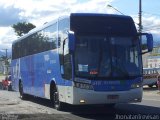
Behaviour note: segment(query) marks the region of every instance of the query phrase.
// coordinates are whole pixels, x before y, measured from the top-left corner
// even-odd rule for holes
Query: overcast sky
[[[17,23],[18,22],[24,22],[22,21],[30,22],[37,26],[37,27],[43,24],[44,23],[52,20],[59,16],[73,12],[79,12],[100,13],[119,14],[121,14],[112,8],[106,6],[109,4],[112,5],[112,6],[120,11],[124,14],[132,16],[135,22],[138,23],[138,14],[139,0],[0,0],[0,50],[3,49],[10,49],[11,47],[12,42],[17,39],[17,37],[11,27],[12,25]],[[142,0],[142,8],[143,31],[145,32],[149,32],[153,33],[155,42],[156,41],[160,41],[160,0]]]

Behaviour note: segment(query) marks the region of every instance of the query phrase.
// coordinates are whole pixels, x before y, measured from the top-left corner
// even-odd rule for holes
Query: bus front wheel
[[[51,102],[54,108],[58,110],[63,110],[63,103],[59,101],[59,94],[56,87],[52,87],[51,94]]]

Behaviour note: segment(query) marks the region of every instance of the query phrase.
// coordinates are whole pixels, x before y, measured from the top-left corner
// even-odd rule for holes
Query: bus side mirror
[[[148,34],[146,35],[147,39],[148,52],[151,52],[153,49],[153,38],[152,34]]]
[[[142,40],[142,54],[144,54],[152,51],[153,49],[153,38],[152,34],[146,33],[141,33],[140,36]]]
[[[69,45],[69,53],[72,54],[75,50],[75,36],[73,31],[69,31],[68,35]]]

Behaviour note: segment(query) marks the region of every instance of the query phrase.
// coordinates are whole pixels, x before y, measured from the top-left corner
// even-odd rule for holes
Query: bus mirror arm
[[[148,51],[144,51],[146,52],[142,52],[141,55],[148,53]]]
[[[72,54],[75,50],[75,36],[73,31],[69,31],[68,34],[69,46],[68,45],[69,49],[69,53]]]

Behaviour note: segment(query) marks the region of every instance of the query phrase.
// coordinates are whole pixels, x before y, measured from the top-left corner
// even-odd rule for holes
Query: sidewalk
[[[160,96],[160,92],[157,87],[153,87],[151,88],[147,86],[144,86],[143,89],[143,94],[148,95],[153,95]]]
[[[9,92],[4,90],[0,90],[0,106],[1,108],[7,106],[11,105],[15,105],[19,104],[21,100],[19,99],[15,99],[17,98],[13,95],[16,93],[12,92]]]

